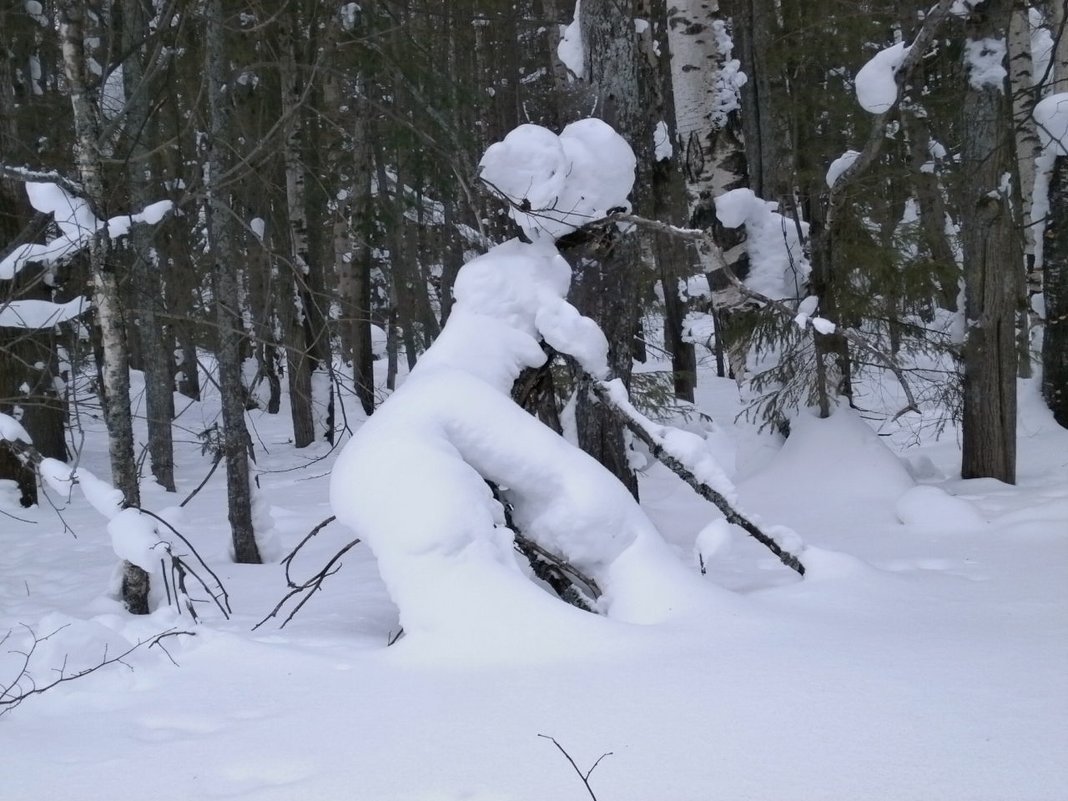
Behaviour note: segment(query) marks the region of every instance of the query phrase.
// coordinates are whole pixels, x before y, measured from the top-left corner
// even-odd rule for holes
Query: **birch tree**
[[[88,249],[93,289],[93,301],[103,349],[102,392],[113,483],[123,494],[127,505],[140,506],[140,494],[135,460],[130,400],[129,360],[123,310],[120,305],[119,278],[107,230],[98,230],[93,233]],[[87,199],[96,217],[104,219],[105,188],[100,145],[100,110],[89,93],[87,40],[99,40],[100,30],[89,36],[86,4],[77,0],[66,0],[59,7],[59,28],[64,68],[69,90],[76,137],[76,160],[79,177]],[[149,579],[144,569],[124,561],[121,594],[128,610],[135,614],[147,614]],[[98,25],[102,22],[97,16],[93,21]]]

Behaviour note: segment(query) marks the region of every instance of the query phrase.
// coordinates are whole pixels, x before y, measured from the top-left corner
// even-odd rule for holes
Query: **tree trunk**
[[[146,226],[136,225],[131,230],[130,243],[133,265],[131,283],[144,371],[149,454],[151,470],[158,483],[170,492],[175,492],[173,443],[171,423],[174,415],[173,391],[174,385],[166,341],[170,340],[169,331],[164,330],[156,309],[163,297],[159,263],[151,243],[151,237]],[[123,47],[128,56],[123,65],[123,76],[127,101],[126,129],[132,137],[127,154],[127,178],[132,211],[142,209],[153,201],[147,177],[153,163],[148,138],[155,125],[149,121],[148,87],[142,85],[144,74],[140,44],[148,30],[140,0],[123,0]]]
[[[121,491],[128,506],[140,506],[139,486],[134,454],[130,399],[130,381],[123,311],[119,302],[119,286],[107,231],[95,231],[89,246],[94,305],[103,347],[103,397],[113,484]],[[85,42],[85,7],[79,0],[68,0],[61,6],[60,27],[64,68],[68,83],[77,140],[77,165],[80,179],[95,215],[107,218],[103,205],[105,194],[98,137],[99,129],[98,110],[87,93]],[[145,571],[129,562],[123,562],[122,598],[129,612],[147,615],[149,580]]]
[[[228,84],[225,27],[221,0],[210,0],[207,9],[205,45],[210,131],[207,139],[208,191],[208,231],[218,334],[217,360],[222,409],[222,435],[226,466],[229,521],[231,528],[234,559],[240,563],[258,563],[262,562],[255,538],[252,516],[249,458],[251,444],[245,422],[244,388],[242,384],[240,346],[242,334],[242,318],[235,274],[236,267],[232,239],[232,212],[227,201],[224,188],[215,184],[225,172],[227,165],[226,153],[232,152],[229,100],[226,90]]]
[[[1043,291],[1045,302],[1045,329],[1042,348],[1042,394],[1055,419],[1062,426],[1068,429],[1068,156],[1058,156],[1054,163],[1049,185],[1049,220],[1044,234]]]
[[[965,64],[967,85],[962,110],[963,143],[961,153],[962,182],[961,231],[965,268],[965,314],[968,325],[964,349],[963,449],[962,478],[991,477],[1015,484],[1016,371],[1015,320],[1022,256],[1010,182],[1015,173],[1011,99],[1007,91],[1007,82],[981,78]],[[1012,0],[989,0],[969,17],[966,51],[986,48],[985,41],[1005,36],[1012,11]]]
[[[648,185],[648,165],[651,158],[652,127],[642,102],[640,76],[641,60],[634,22],[638,10],[634,0],[583,0],[579,22],[585,47],[585,77],[589,98],[596,100],[595,113],[629,141],[637,157],[636,196]],[[636,234],[621,234],[612,225],[587,227],[560,241],[562,254],[571,262],[575,276],[570,298],[580,312],[597,322],[609,341],[609,368],[629,387],[633,361],[633,345],[638,326],[640,250]],[[580,447],[608,468],[637,497],[638,481],[628,462],[623,426],[589,394],[581,391],[576,398],[576,423]],[[635,196],[635,207],[642,212],[642,200]]]
[[[1037,90],[1033,86],[1034,80],[1028,3],[1024,0],[1015,0],[1008,37],[1009,75],[1016,148],[1016,161],[1019,179],[1017,183],[1019,194],[1015,201],[1021,206],[1022,236],[1024,263],[1020,268],[1017,328],[1018,370],[1020,378],[1030,378],[1032,374],[1030,339],[1031,320],[1030,309],[1030,295],[1041,292],[1040,273],[1035,272],[1035,227],[1032,218],[1032,207],[1036,169],[1035,160],[1040,152],[1040,142],[1032,111],[1037,100]]]

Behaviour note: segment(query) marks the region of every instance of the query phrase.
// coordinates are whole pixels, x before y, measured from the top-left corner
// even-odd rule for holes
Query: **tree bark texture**
[[[1015,325],[1020,271],[1023,263],[1011,188],[1015,176],[1014,161],[1016,149],[1012,133],[1012,110],[1007,83],[980,79],[966,64],[965,75],[969,81],[962,106],[962,161],[961,234],[965,267],[965,311],[967,328],[964,349],[964,373],[962,478],[991,477],[1015,484],[1016,438],[1016,366]],[[989,0],[974,10],[968,24],[968,48],[982,48],[984,41],[1003,37],[1008,29],[1012,8],[1012,0]]]
[[[156,307],[162,308],[163,295],[159,261],[147,225],[133,225],[128,244],[132,258],[131,294],[135,302],[133,314],[137,324],[145,383],[145,396],[150,464],[151,471],[157,482],[169,492],[175,492],[172,430],[174,385],[167,344],[170,332],[164,330]],[[155,127],[149,118],[149,93],[142,83],[145,79],[140,44],[148,29],[140,0],[123,0],[123,47],[129,54],[122,67],[127,101],[126,129],[131,138],[127,152],[127,178],[132,213],[154,202],[148,179],[153,163],[149,138]]]
[[[119,284],[111,251],[111,243],[106,231],[96,231],[90,241],[89,252],[94,304],[103,350],[102,391],[112,473],[112,482],[123,494],[127,505],[140,506],[139,486],[134,453],[130,398],[130,379],[123,310],[120,304]],[[61,8],[60,34],[65,72],[68,83],[77,139],[76,153],[79,177],[95,215],[106,218],[104,184],[99,143],[99,112],[89,95],[87,87],[85,41],[85,6],[78,0],[67,0]],[[128,611],[134,614],[147,614],[149,577],[139,566],[123,562],[122,597]]]
[[[1068,156],[1057,156],[1050,179],[1049,196],[1050,217],[1044,235],[1043,291],[1045,302],[1045,329],[1042,348],[1042,394],[1055,419],[1062,426],[1068,429]]]

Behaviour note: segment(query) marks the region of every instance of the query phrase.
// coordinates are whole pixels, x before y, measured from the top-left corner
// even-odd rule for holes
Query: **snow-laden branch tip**
[[[92,305],[88,298],[80,297],[65,303],[57,303],[41,300],[16,300],[0,305],[0,327],[31,329],[42,329],[54,326],[79,316],[89,310]]]
[[[695,434],[651,421],[634,407],[625,388],[620,380],[600,381],[587,377],[594,395],[630,432],[648,448],[654,457],[681,478],[702,497],[714,504],[729,523],[736,525],[767,548],[786,566],[803,576],[806,570],[798,556],[792,552],[800,541],[796,534],[782,526],[772,527],[773,535],[763,530],[751,518],[738,509],[735,487],[704,447],[704,440]]]
[[[927,15],[912,44],[906,47],[902,44],[880,52],[870,63],[871,69],[862,82],[860,77],[865,71],[864,67],[858,75],[858,91],[863,87],[864,99],[857,98],[863,104],[869,100],[872,108],[864,107],[870,111],[878,108],[865,146],[844,170],[839,173],[831,185],[830,207],[827,219],[828,226],[841,193],[873,163],[881,151],[886,139],[886,129],[891,115],[900,103],[902,88],[922,59],[960,0],[940,0]],[[889,81],[893,82],[892,99]]]
[[[180,613],[185,610],[195,622],[198,618],[193,599],[186,590],[186,577],[191,576],[207,592],[225,617],[229,617],[228,595],[217,575],[212,571],[185,537],[168,521],[152,512],[126,505],[123,493],[82,466],[72,467],[57,459],[45,457],[36,449],[24,428],[8,415],[0,413],[0,446],[9,450],[24,464],[31,466],[46,484],[65,498],[71,495],[75,486],[79,487],[85,499],[107,522],[106,526],[114,553],[122,560],[138,566],[148,574],[159,579],[168,603],[173,603]],[[185,558],[174,552],[171,542],[161,536],[161,526],[166,527],[188,547],[203,570],[211,576],[216,586],[214,591]]]
[[[156,225],[173,209],[173,202],[165,200],[151,204],[138,213],[114,216],[106,221],[98,219],[85,199],[59,183],[26,181],[25,186],[31,205],[39,212],[52,215],[61,235],[48,243],[30,243],[19,246],[0,261],[0,280],[11,280],[29,263],[54,264],[68,260],[87,246],[94,236],[104,231],[110,238],[115,239],[128,235],[134,224]]]

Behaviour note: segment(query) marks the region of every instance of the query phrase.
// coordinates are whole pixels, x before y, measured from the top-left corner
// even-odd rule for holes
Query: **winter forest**
[[[1068,4],[1062,0],[309,0],[12,0],[0,5],[0,798],[109,799],[132,791],[160,799],[435,801],[706,801],[1058,801],[1068,777],[1068,149]]]

